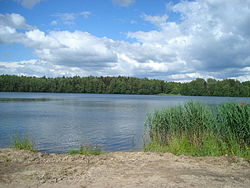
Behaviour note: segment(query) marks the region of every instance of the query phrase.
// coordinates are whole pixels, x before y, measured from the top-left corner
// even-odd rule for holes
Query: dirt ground
[[[242,159],[234,157],[199,157],[177,156],[167,153],[156,153],[130,152],[120,152],[108,153],[97,156],[69,155],[65,154],[51,154],[35,153],[27,151],[23,151],[12,149],[0,149],[0,187],[6,188],[19,187],[17,188],[28,187],[37,187],[45,188],[49,187],[56,188],[77,187],[81,188],[86,187],[141,187],[145,188],[164,187],[180,188],[185,187],[209,187],[214,188],[218,187],[223,188],[250,188],[250,164]]]

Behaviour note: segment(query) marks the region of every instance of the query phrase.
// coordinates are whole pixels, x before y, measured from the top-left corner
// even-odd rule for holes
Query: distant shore
[[[250,97],[250,81],[241,82],[237,80],[231,79],[217,80],[210,78],[206,79],[198,78],[189,82],[176,82],[152,79],[146,78],[142,78],[119,76],[118,77],[114,76],[97,77],[93,76],[81,77],[77,76],[71,77],[58,77],[54,78],[40,77],[34,77],[11,75],[0,75],[0,92],[40,92],[63,93],[84,93],[107,94],[132,94],[147,95],[170,94],[189,96],[207,96],[242,97]]]

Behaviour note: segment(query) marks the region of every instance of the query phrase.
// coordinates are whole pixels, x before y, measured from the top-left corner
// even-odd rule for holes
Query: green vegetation
[[[25,137],[20,137],[19,135],[15,135],[12,140],[12,142],[11,147],[16,149],[25,150],[33,151],[34,153],[35,149],[34,144],[31,140],[28,135],[23,136]]]
[[[206,80],[199,78],[188,83],[167,82],[162,80],[152,80],[145,78],[141,79],[132,77],[125,77],[121,76],[115,77],[92,77],[94,76],[82,77],[77,76],[71,77],[64,77],[52,78],[40,77],[42,78],[10,75],[0,75],[0,92],[52,92],[75,93],[99,93],[122,94],[156,94],[179,95],[208,96],[229,96],[250,97],[250,81],[242,82],[242,83],[236,80],[230,79],[219,81],[212,79],[208,79]]]
[[[1,161],[7,162],[7,163],[12,161],[12,159],[7,156],[3,155],[0,155],[0,161],[3,162]]]
[[[99,155],[105,152],[98,147],[99,146],[87,145],[82,145],[79,150],[75,150],[69,151],[69,154],[73,155],[77,154],[88,155]]]
[[[189,102],[182,106],[172,107],[157,111],[150,115],[148,115],[145,123],[149,136],[150,140],[149,144],[145,146],[144,151],[169,152],[179,155],[184,154],[184,155],[201,156],[216,156],[229,155],[238,156],[250,159],[250,105],[246,104],[239,104],[233,103],[223,104],[219,106],[211,106],[209,107],[200,103],[194,102]]]

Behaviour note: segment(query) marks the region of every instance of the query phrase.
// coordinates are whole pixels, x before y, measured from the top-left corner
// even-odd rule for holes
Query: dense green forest
[[[206,80],[199,78],[188,83],[167,82],[162,80],[149,79],[145,78],[141,79],[140,78],[117,76],[119,77],[93,77],[95,76],[81,77],[77,76],[71,77],[59,77],[55,78],[18,76],[12,75],[0,75],[0,92],[54,92],[77,93],[99,93],[122,94],[172,94],[181,95],[204,96],[231,96],[250,97],[250,81],[242,82],[232,79],[216,80],[210,78]]]

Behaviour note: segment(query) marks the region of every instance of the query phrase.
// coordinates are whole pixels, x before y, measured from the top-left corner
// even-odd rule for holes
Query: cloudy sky
[[[54,77],[59,76],[87,76],[91,75],[96,76],[133,76],[141,78],[145,77],[170,81],[189,81],[198,77],[203,78],[214,78],[218,79],[233,78],[242,81],[250,80],[250,0],[196,0],[188,1],[166,0],[62,0],[0,0],[0,74],[7,74]]]

